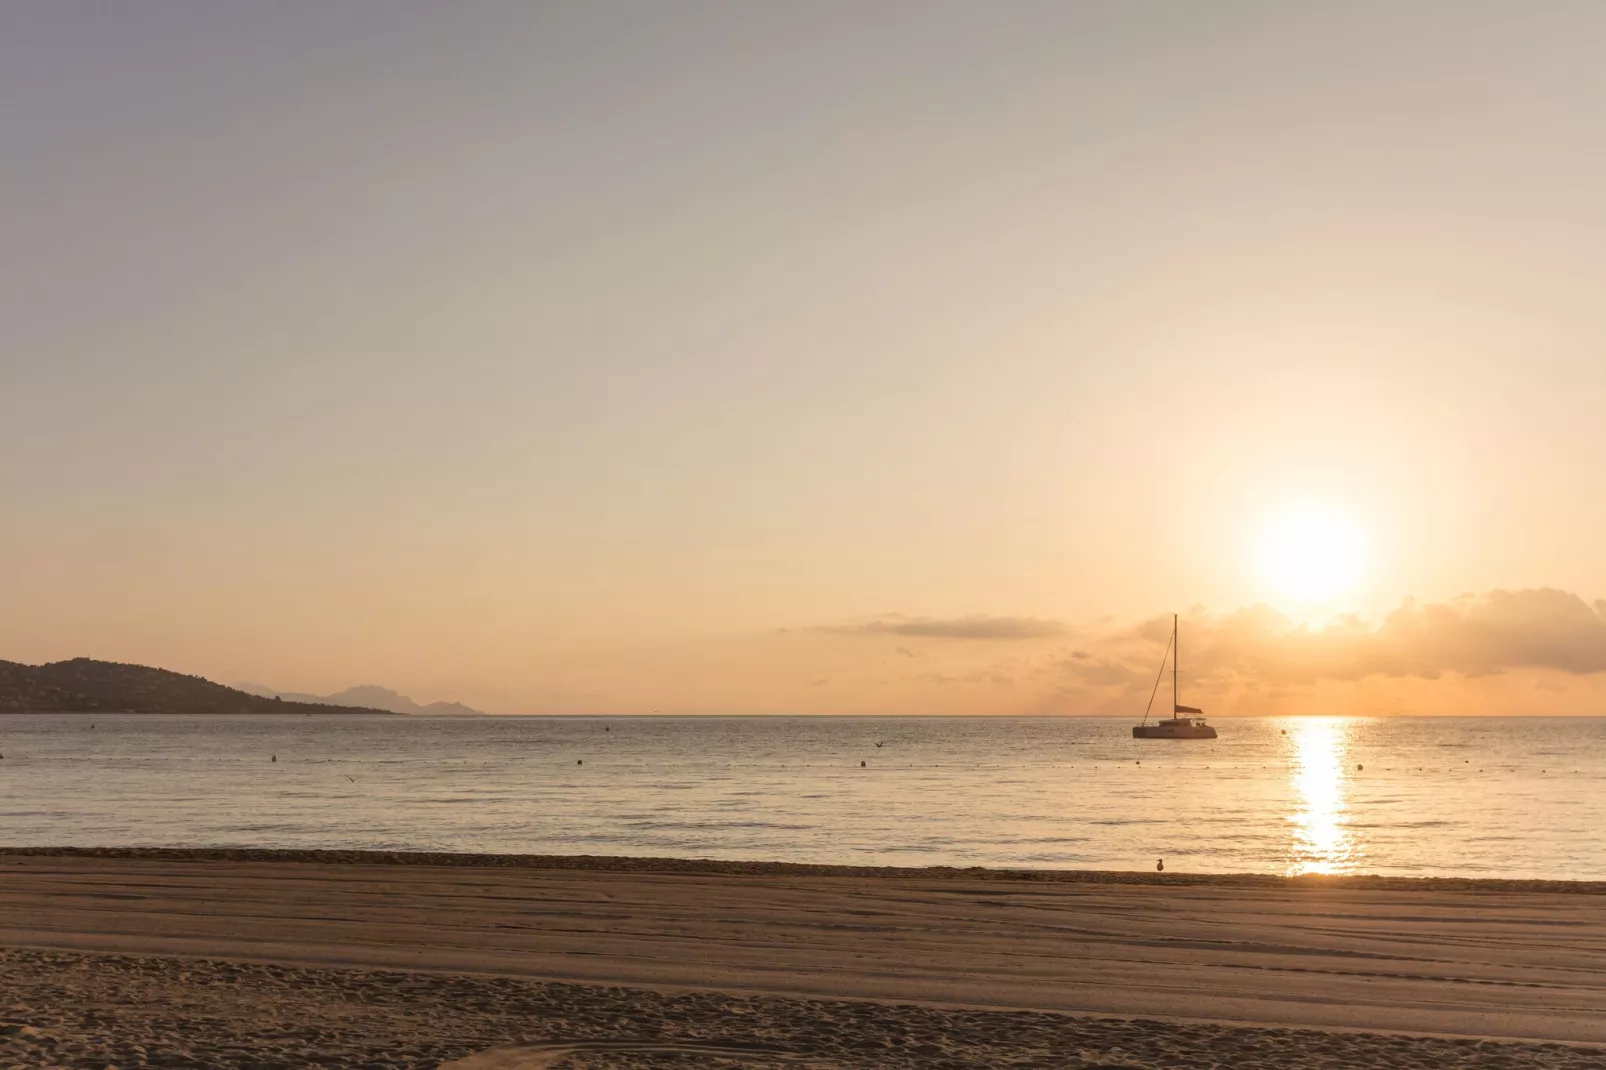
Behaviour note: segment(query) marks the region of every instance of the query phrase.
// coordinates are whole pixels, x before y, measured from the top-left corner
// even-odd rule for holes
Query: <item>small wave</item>
[[[1353,821],[1343,823],[1349,828],[1359,830],[1413,830],[1435,828],[1459,827],[1463,823],[1444,820],[1424,820],[1420,821],[1398,821],[1376,822]]]

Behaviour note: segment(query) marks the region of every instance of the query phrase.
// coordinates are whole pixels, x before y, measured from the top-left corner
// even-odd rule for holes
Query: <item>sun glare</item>
[[[1267,579],[1286,595],[1305,602],[1319,602],[1332,599],[1351,590],[1359,578],[1364,561],[1364,541],[1356,525],[1341,511],[1323,505],[1305,505],[1285,510],[1276,516],[1265,530],[1260,550],[1261,567]]]
[[[1347,799],[1347,774],[1350,728],[1346,720],[1335,718],[1312,718],[1295,721],[1291,738],[1293,750],[1292,782],[1297,794],[1296,807],[1289,817],[1293,830],[1289,873],[1341,873],[1352,869],[1358,849],[1351,833]]]

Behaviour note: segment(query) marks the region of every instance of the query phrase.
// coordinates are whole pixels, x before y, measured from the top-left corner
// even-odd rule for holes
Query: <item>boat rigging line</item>
[[[1175,629],[1173,633],[1168,639],[1166,650],[1161,662],[1151,694],[1143,719],[1142,724],[1146,725],[1148,717],[1152,709],[1152,705],[1157,693],[1159,684],[1163,676],[1165,666],[1170,656],[1172,645],[1176,640]]]

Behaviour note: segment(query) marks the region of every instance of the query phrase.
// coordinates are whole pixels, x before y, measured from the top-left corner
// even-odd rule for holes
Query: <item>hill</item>
[[[198,677],[151,667],[79,658],[37,666],[0,660],[0,713],[51,712],[107,712],[209,714],[280,714],[390,713],[381,709],[292,701],[255,695]]]
[[[320,695],[278,691],[259,684],[238,684],[239,689],[252,694],[300,702],[377,709],[400,714],[440,716],[485,716],[484,712],[456,702],[438,702],[422,704],[391,689],[375,685],[357,685],[329,695]]]

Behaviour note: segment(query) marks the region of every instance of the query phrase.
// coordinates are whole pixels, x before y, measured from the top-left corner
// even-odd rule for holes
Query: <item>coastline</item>
[[[0,859],[21,857],[140,860],[182,862],[285,862],[326,865],[409,866],[551,870],[701,876],[779,876],[1024,882],[1070,884],[1287,889],[1341,889],[1606,895],[1606,881],[1353,874],[1299,874],[1153,872],[1086,869],[1029,869],[943,866],[909,867],[592,854],[562,855],[426,851],[233,847],[134,847],[0,846]]]
[[[132,717],[222,718],[231,719],[246,717],[318,717],[349,714],[356,716],[381,717],[407,717],[420,716],[395,711],[298,702],[283,704],[285,708],[262,710],[210,710],[202,712],[170,709],[141,709],[105,708],[45,710],[18,708],[0,708],[0,717]]]

